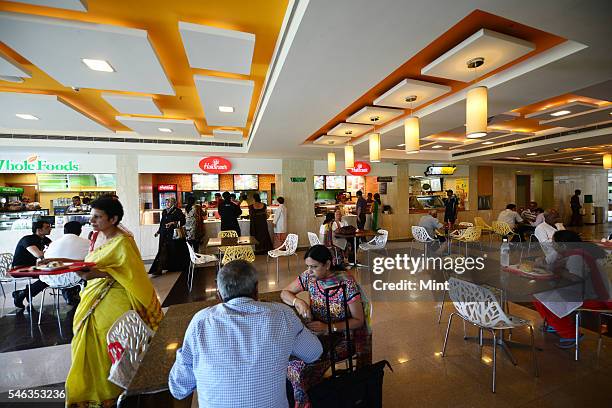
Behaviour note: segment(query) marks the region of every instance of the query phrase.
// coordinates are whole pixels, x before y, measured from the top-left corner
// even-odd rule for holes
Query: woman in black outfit
[[[241,234],[240,227],[237,219],[242,213],[240,207],[231,201],[231,195],[227,191],[222,194],[223,202],[219,203],[218,212],[221,218],[221,230],[224,231],[229,230],[233,230],[237,232],[238,236],[242,235]]]
[[[262,203],[259,193],[253,194],[254,204],[249,205],[250,227],[250,235],[255,237],[257,239],[258,243],[255,248],[255,252],[258,254],[266,253],[272,249],[272,242],[269,234],[267,218],[268,218],[266,204]]]
[[[154,275],[161,275],[164,270],[169,271],[185,271],[189,263],[189,255],[185,237],[178,239],[174,239],[174,232],[175,228],[185,225],[186,219],[182,210],[176,207],[176,199],[172,198],[166,200],[166,209],[163,210],[159,228],[155,235],[160,237],[159,242],[159,250],[149,272]]]

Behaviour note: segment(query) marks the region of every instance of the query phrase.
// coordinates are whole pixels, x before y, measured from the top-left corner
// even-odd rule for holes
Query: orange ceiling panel
[[[85,22],[120,26],[146,30],[165,72],[175,91],[176,96],[142,94],[119,92],[114,93],[152,96],[166,119],[193,119],[201,134],[212,134],[213,127],[207,126],[193,78],[195,74],[254,80],[255,87],[244,134],[250,126],[271,60],[289,0],[172,0],[123,0],[97,0],[88,2],[88,13],[0,1],[0,11],[15,12]],[[190,68],[178,28],[179,21],[205,25],[255,34],[256,38],[250,76]],[[77,92],[60,84],[0,42],[0,52],[13,58],[33,73],[33,77],[20,84],[0,82],[0,92],[26,92],[58,95],[87,115],[115,131],[130,130],[114,119],[119,113],[102,99],[100,90],[86,89]]]

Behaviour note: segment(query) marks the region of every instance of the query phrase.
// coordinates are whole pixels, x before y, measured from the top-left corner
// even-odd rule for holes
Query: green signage
[[[15,161],[8,159],[0,159],[0,171],[19,171],[44,172],[61,171],[69,173],[79,171],[79,164],[72,160],[65,162],[53,163],[41,158],[37,155],[32,155],[21,161]]]
[[[15,187],[0,187],[0,194],[23,194],[24,190],[23,188]]]
[[[290,178],[291,182],[297,183],[301,183],[305,182],[306,178],[307,177],[292,177]]]

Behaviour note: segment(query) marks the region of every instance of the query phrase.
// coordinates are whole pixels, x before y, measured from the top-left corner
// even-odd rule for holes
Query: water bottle
[[[510,262],[510,246],[507,238],[503,238],[503,241],[500,248],[500,266],[505,267],[509,266]]]

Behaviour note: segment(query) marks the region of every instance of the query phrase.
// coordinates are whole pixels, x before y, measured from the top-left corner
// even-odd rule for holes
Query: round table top
[[[371,230],[359,230],[354,233],[350,234],[346,234],[338,232],[333,233],[337,237],[345,238],[364,237],[371,237],[375,236],[380,235],[378,232]]]

